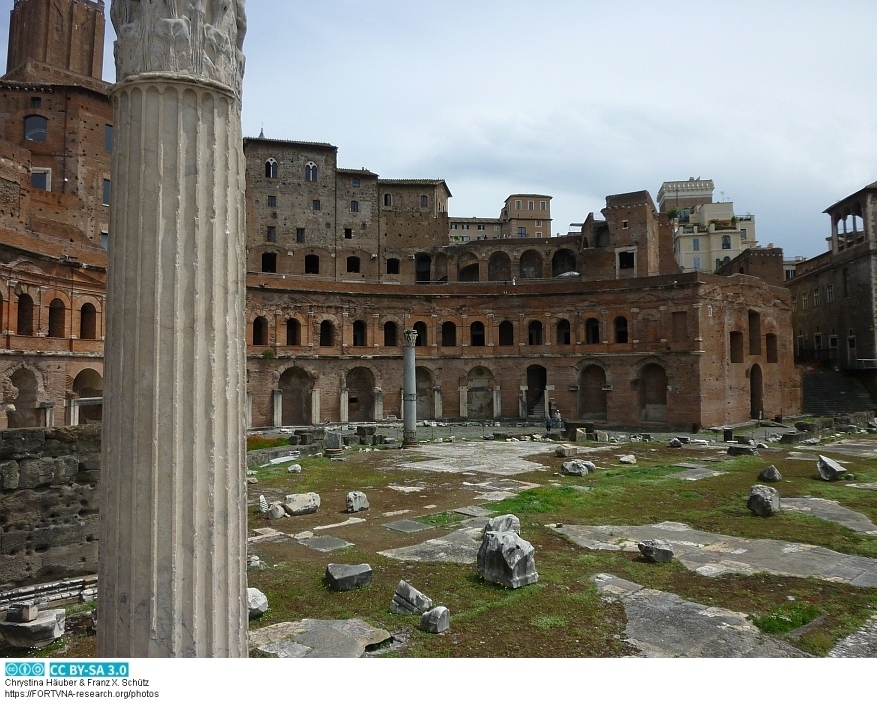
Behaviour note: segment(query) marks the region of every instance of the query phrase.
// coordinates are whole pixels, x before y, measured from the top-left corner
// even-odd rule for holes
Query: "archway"
[[[605,388],[607,383],[605,370],[597,365],[588,365],[581,370],[579,377],[579,384],[578,401],[579,417],[583,419],[606,420],[608,416],[608,396]]]
[[[640,419],[647,422],[665,422],[667,418],[667,388],[668,380],[666,372],[659,364],[649,363],[640,370],[639,389]]]
[[[488,263],[488,281],[509,281],[512,279],[511,262],[509,255],[501,251],[493,253],[490,257]]]
[[[493,373],[484,366],[479,366],[472,369],[467,375],[468,389],[467,416],[471,419],[490,419],[494,418],[493,397]]]
[[[576,271],[576,260],[575,253],[567,249],[557,250],[552,259],[552,275],[555,277],[570,272]]]
[[[762,371],[759,365],[755,364],[751,369],[749,374],[750,390],[750,417],[754,419],[762,418],[763,410],[763,376]]]
[[[295,367],[282,372],[277,386],[282,392],[282,402],[281,425],[285,426],[308,425],[312,423],[311,416],[311,399],[313,387],[313,382],[310,376],[303,369]]]
[[[63,338],[66,334],[66,308],[63,301],[57,298],[51,301],[49,309],[48,337],[55,338]]]
[[[543,275],[543,258],[536,250],[527,250],[521,256],[519,266],[519,274],[521,279],[540,279]]]
[[[545,404],[545,389],[547,385],[547,373],[546,368],[540,365],[530,365],[527,369],[527,416],[538,415],[545,416],[547,411],[547,404]]]
[[[415,265],[415,281],[418,283],[426,283],[431,281],[432,259],[428,254],[421,253],[416,256]]]
[[[434,402],[435,386],[433,373],[427,368],[418,366],[416,369],[416,412],[418,420],[430,419],[434,418]]]
[[[374,390],[375,386],[373,373],[369,369],[362,367],[358,367],[351,370],[347,376],[347,384],[349,392],[348,399],[348,418],[350,422],[362,422],[374,420]]]
[[[103,397],[103,380],[99,373],[91,369],[85,369],[80,372],[73,381],[72,392],[80,399],[94,399]],[[79,424],[100,423],[102,419],[102,403],[95,404],[81,405],[78,412]]]

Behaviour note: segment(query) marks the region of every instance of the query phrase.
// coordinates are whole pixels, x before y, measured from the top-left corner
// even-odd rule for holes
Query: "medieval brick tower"
[[[15,0],[11,15],[6,80],[46,83],[77,83],[102,80],[102,72],[105,28],[104,3],[100,0]]]

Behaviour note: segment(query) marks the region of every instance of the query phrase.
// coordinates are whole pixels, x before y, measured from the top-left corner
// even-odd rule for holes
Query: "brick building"
[[[842,199],[824,211],[831,218],[830,250],[816,257],[795,263],[794,275],[787,283],[792,295],[793,323],[796,359],[800,362],[827,361],[838,369],[859,373],[874,393],[877,389],[874,379],[877,368],[877,315],[875,311],[877,278],[877,181]]]
[[[484,239],[453,239],[452,224],[480,221],[448,218],[449,187],[442,179],[386,179],[369,170],[340,167],[335,145],[268,139],[262,135],[246,139],[248,415],[251,426],[375,420],[401,415],[402,331],[416,329],[418,417],[479,419],[540,417],[555,405],[565,417],[632,425],[708,426],[796,412],[800,406],[800,387],[792,360],[790,293],[747,274],[724,277],[680,270],[673,256],[673,228],[645,190],[609,196],[600,215],[589,214],[576,233],[551,239],[550,196],[512,193],[498,217],[480,223],[500,227]],[[100,419],[102,349],[108,209],[112,115],[98,61],[103,43],[103,3],[84,0],[18,0],[12,13],[9,71],[0,84],[4,99],[0,111],[0,320],[0,381],[3,391],[0,427],[56,425]],[[87,28],[92,46],[47,46],[80,25]],[[48,5],[63,10],[49,16]]]

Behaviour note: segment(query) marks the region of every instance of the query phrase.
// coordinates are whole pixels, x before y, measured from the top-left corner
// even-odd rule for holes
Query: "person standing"
[[[546,434],[550,434],[552,429],[553,421],[550,415],[546,417]]]

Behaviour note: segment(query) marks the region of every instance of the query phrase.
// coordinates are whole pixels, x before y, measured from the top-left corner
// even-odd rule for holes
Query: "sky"
[[[604,208],[606,195],[647,189],[655,200],[662,181],[701,177],[715,180],[715,201],[733,201],[737,214],[754,213],[759,244],[782,246],[787,257],[815,255],[825,251],[831,224],[823,209],[877,180],[877,46],[877,4],[874,0],[719,2],[608,0],[504,0],[368,0],[247,0],[248,25],[242,119],[244,135],[331,143],[339,148],[339,167],[370,169],[384,178],[443,178],[451,189],[450,215],[460,217],[497,217],[505,198],[514,192],[552,195],[553,234],[566,234],[568,225]],[[109,20],[104,80],[113,80],[112,29]],[[5,45],[9,13],[0,13],[0,34]]]

